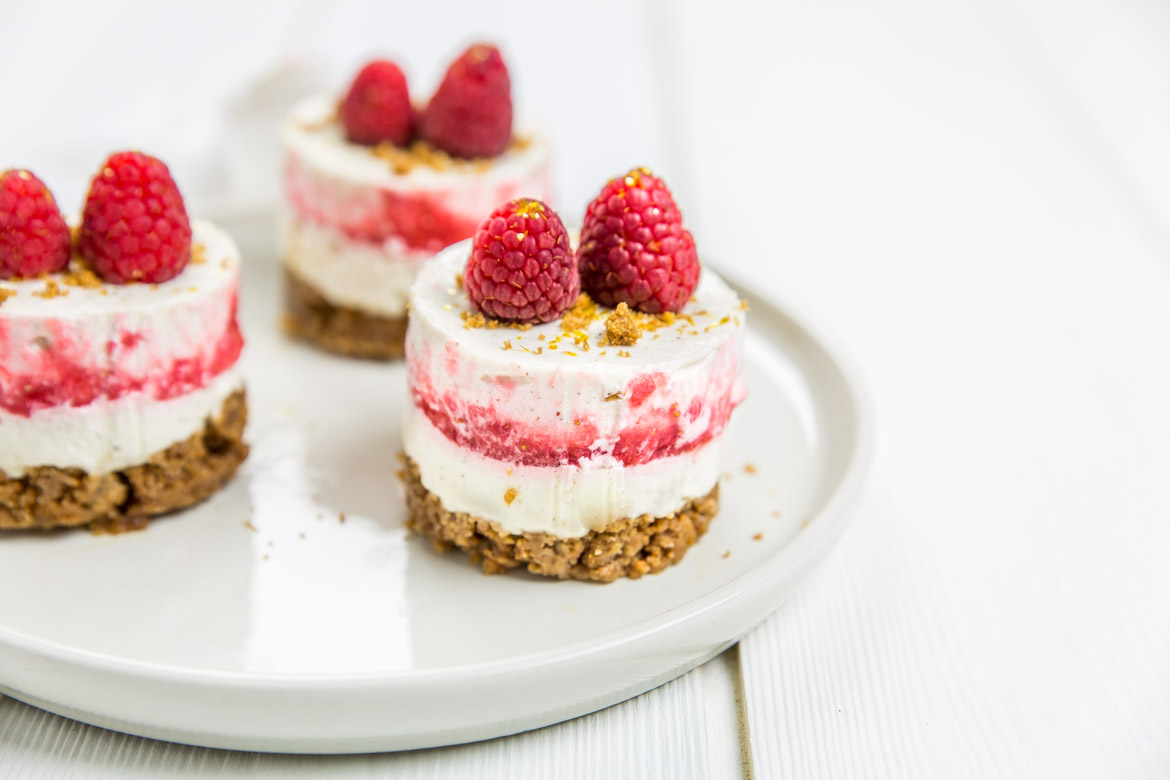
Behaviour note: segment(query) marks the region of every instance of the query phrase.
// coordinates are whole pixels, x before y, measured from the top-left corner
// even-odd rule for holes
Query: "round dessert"
[[[532,325],[489,319],[469,298],[464,276],[472,241],[450,247],[426,264],[411,291],[406,354],[411,401],[403,421],[409,525],[443,550],[460,547],[491,572],[521,567],[539,575],[600,581],[657,572],[680,559],[717,512],[723,434],[732,411],[746,394],[740,375],[744,314],[741,300],[718,276],[706,269],[680,311],[646,314],[619,302],[617,310],[599,306],[585,293],[559,319]]]
[[[409,288],[424,261],[448,245],[470,237],[483,215],[500,203],[523,194],[547,195],[550,184],[548,143],[539,135],[523,132],[512,134],[510,98],[502,152],[488,146],[491,156],[467,157],[443,149],[476,150],[458,144],[437,117],[434,142],[426,137],[426,122],[406,144],[397,145],[392,134],[379,143],[355,142],[340,114],[336,96],[319,96],[293,106],[282,131],[285,156],[282,211],[279,228],[286,283],[286,330],[331,352],[383,360],[402,356]],[[431,103],[441,100],[442,86]],[[353,89],[362,84],[364,70]],[[444,85],[453,79],[450,71]]]
[[[243,379],[238,363],[243,343],[237,322],[240,256],[229,235],[210,223],[180,218],[169,237],[136,255],[126,250],[132,245],[145,247],[168,229],[157,221],[133,223],[142,201],[127,205],[108,193],[94,197],[100,185],[95,181],[81,231],[80,248],[88,257],[66,255],[54,270],[29,279],[9,274],[0,283],[0,531],[78,526],[114,532],[143,526],[148,517],[188,506],[208,497],[232,476],[249,451],[242,438],[246,415]],[[125,165],[107,163],[114,179],[136,175],[139,162],[156,163],[173,189],[162,163],[137,155]],[[99,213],[130,215],[128,233],[120,219],[104,226]],[[119,270],[144,281],[125,283],[109,281]]]

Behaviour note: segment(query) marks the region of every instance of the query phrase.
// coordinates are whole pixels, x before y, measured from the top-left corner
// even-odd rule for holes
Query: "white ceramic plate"
[[[425,541],[404,533],[401,490],[395,475],[404,384],[403,367],[334,358],[284,340],[277,331],[279,284],[266,224],[228,225],[241,241],[247,265],[242,298],[253,452],[239,477],[216,497],[192,510],[156,521],[145,532],[101,537],[78,532],[0,536],[0,691],[40,707],[96,725],[150,737],[214,747],[287,752],[358,752],[418,748],[484,739],[539,727],[606,707],[666,682],[717,654],[777,607],[824,556],[844,526],[868,466],[872,425],[854,377],[820,338],[786,312],[739,288],[751,304],[746,350],[749,397],[732,419],[720,516],[683,562],[659,575],[605,585],[544,580],[523,573],[486,577],[459,555],[439,556]]]

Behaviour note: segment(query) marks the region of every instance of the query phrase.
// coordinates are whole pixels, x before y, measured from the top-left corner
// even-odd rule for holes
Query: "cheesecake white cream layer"
[[[615,458],[614,462],[637,463],[690,449],[721,433],[730,413],[747,394],[740,373],[745,312],[736,293],[708,268],[703,271],[697,289],[674,323],[643,334],[635,344],[623,347],[601,345],[606,313],[602,312],[581,331],[566,334],[559,319],[523,331],[511,328],[470,328],[464,317],[473,310],[466,292],[457,282],[470,252],[470,241],[452,246],[426,263],[412,290],[410,322],[406,338],[408,376],[414,401],[432,413],[431,420],[445,418],[472,449],[492,443],[501,460],[512,443],[530,448],[511,455],[528,463],[538,441]],[[639,431],[677,430],[665,452],[656,438],[640,436]]]
[[[441,210],[467,228],[463,236],[468,238],[476,225],[502,204],[519,196],[548,200],[551,194],[550,143],[535,133],[524,149],[514,149],[481,164],[462,164],[439,170],[421,164],[404,173],[397,172],[370,147],[347,142],[336,118],[336,100],[329,96],[314,96],[292,107],[282,129],[286,166],[279,236],[285,265],[333,304],[382,316],[397,317],[404,315],[409,288],[423,263],[448,241],[433,240],[426,246],[412,246],[389,229],[389,236],[379,241],[348,233],[344,227],[359,225],[378,234],[378,225],[403,217],[386,215],[385,197],[415,198]]]
[[[152,455],[189,438],[202,429],[206,420],[217,415],[228,395],[243,387],[243,377],[238,363],[201,388],[173,398],[157,400],[144,393],[133,393],[114,400],[99,400],[82,407],[62,407],[40,410],[27,418],[0,410],[0,470],[9,478],[21,477],[29,468],[40,466],[82,469],[91,474],[100,474],[142,464]]]
[[[434,427],[414,405],[409,405],[404,418],[404,449],[418,466],[423,487],[438,497],[447,511],[462,512],[498,523],[503,531],[514,534],[542,532],[565,538],[579,537],[621,518],[648,515],[661,518],[677,511],[691,499],[707,495],[718,481],[723,437],[716,437],[698,449],[632,466],[583,462],[575,466],[542,467],[517,465],[485,457],[455,444]]]
[[[0,310],[0,385],[10,377],[26,375],[41,377],[52,374],[52,367],[66,361],[81,369],[124,374],[148,386],[157,378],[158,369],[168,369],[177,358],[199,365],[212,365],[222,337],[235,321],[241,259],[234,241],[218,226],[203,220],[191,220],[193,258],[178,276],[160,284],[102,284],[90,287],[71,285],[56,274],[40,279],[0,281],[0,287],[9,293]],[[54,295],[44,294],[50,282],[58,288]]]
[[[353,240],[341,232],[312,221],[298,218],[286,207],[279,216],[279,234],[282,256],[287,267],[334,305],[392,318],[405,316],[410,287],[423,262],[432,255],[429,251],[412,249],[399,239],[391,238],[379,244]]]

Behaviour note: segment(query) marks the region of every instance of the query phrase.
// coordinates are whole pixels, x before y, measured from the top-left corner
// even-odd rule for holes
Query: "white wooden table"
[[[875,473],[854,526],[820,573],[789,603],[723,657],[664,687],[601,713],[525,735],[474,745],[406,754],[350,757],[284,757],[205,750],[118,735],[0,699],[0,777],[504,777],[1170,777],[1170,71],[1170,6],[1150,0],[954,0],[832,1],[762,10],[753,6],[650,3],[629,21],[654,41],[648,67],[667,88],[653,94],[651,109],[676,120],[642,123],[647,139],[664,132],[656,160],[674,171],[675,188],[706,250],[829,327],[849,347],[868,381],[879,424]],[[597,164],[573,158],[566,178],[574,198],[591,189],[576,174]],[[584,58],[588,47],[574,37],[565,52]],[[475,16],[468,29],[496,29]]]

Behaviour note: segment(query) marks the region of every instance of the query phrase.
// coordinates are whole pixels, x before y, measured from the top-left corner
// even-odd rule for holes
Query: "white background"
[[[149,777],[254,772],[267,776],[547,776],[966,777],[1170,777],[1170,5],[1152,0],[910,0],[749,3],[602,2],[589,4],[364,3],[36,4],[3,0],[0,9],[0,167],[23,165],[41,173],[68,208],[79,204],[86,178],[112,147],[140,146],[170,161],[194,211],[260,206],[271,193],[259,110],[287,98],[281,83],[336,88],[371,53],[396,56],[423,97],[461,46],[479,36],[500,42],[512,69],[518,111],[541,122],[556,137],[558,206],[571,220],[608,177],[631,165],[648,164],[672,184],[704,254],[757,279],[761,289],[821,321],[849,348],[867,379],[879,424],[875,473],[854,526],[817,578],[728,656],[656,692],[589,718],[489,744],[395,756],[299,760],[199,750],[113,735],[0,699],[0,776]]]

